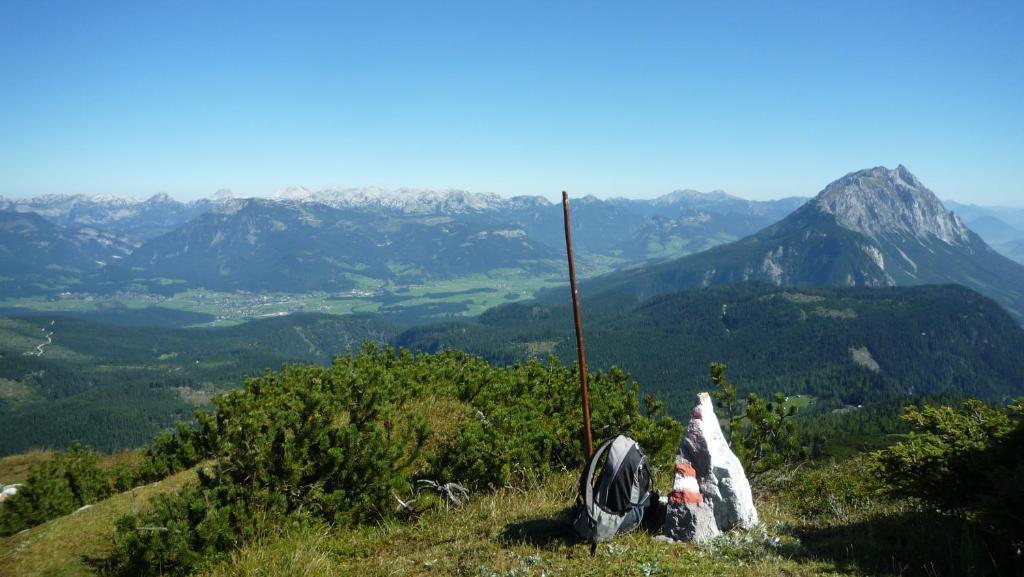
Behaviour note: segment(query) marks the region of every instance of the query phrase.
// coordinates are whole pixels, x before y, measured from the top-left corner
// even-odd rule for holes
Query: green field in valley
[[[0,314],[8,316],[43,313],[71,313],[106,316],[121,312],[140,311],[156,308],[205,315],[186,326],[228,326],[252,320],[303,312],[313,312],[336,315],[368,313],[381,313],[398,318],[400,322],[416,322],[477,315],[494,306],[532,298],[539,290],[564,284],[566,280],[557,276],[537,276],[520,269],[493,269],[487,273],[406,285],[387,284],[362,276],[358,288],[339,293],[316,292],[308,293],[261,293],[212,291],[203,289],[184,290],[168,296],[144,291],[124,291],[111,294],[67,293],[56,296],[36,296],[0,300]]]

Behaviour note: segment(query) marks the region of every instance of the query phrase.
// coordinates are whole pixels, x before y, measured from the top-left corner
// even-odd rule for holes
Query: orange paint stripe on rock
[[[684,461],[676,464],[676,475],[673,490],[670,497],[673,503],[678,504],[684,503],[694,505],[699,505],[702,501],[702,499],[696,477],[696,471],[690,463]]]

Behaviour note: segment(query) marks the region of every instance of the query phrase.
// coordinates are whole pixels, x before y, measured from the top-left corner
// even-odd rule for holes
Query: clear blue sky
[[[1024,3],[942,2],[492,2],[133,2],[6,0],[0,6],[0,194],[12,196],[58,193],[170,194],[179,198],[205,197],[221,187],[260,196],[290,185],[455,188],[553,197],[563,187],[580,195],[649,197],[679,188],[718,189],[753,198],[814,194],[830,181],[856,168],[903,163],[943,198],[987,204],[1024,204]]]

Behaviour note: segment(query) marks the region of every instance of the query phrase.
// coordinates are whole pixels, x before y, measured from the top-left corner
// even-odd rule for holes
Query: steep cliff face
[[[926,241],[936,238],[949,244],[971,250],[974,236],[957,216],[946,210],[936,195],[921,184],[919,180],[901,164],[894,170],[878,167],[849,174],[827,186],[814,200],[813,204],[822,212],[833,215],[840,226],[879,241],[906,235]]]

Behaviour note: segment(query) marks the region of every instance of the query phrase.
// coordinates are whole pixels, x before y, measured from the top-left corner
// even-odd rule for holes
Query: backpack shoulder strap
[[[581,494],[584,499],[584,505],[589,512],[592,508],[594,503],[593,495],[594,491],[592,480],[601,457],[608,449],[615,440],[614,437],[601,444],[591,457],[584,471],[584,475],[581,479]]]

